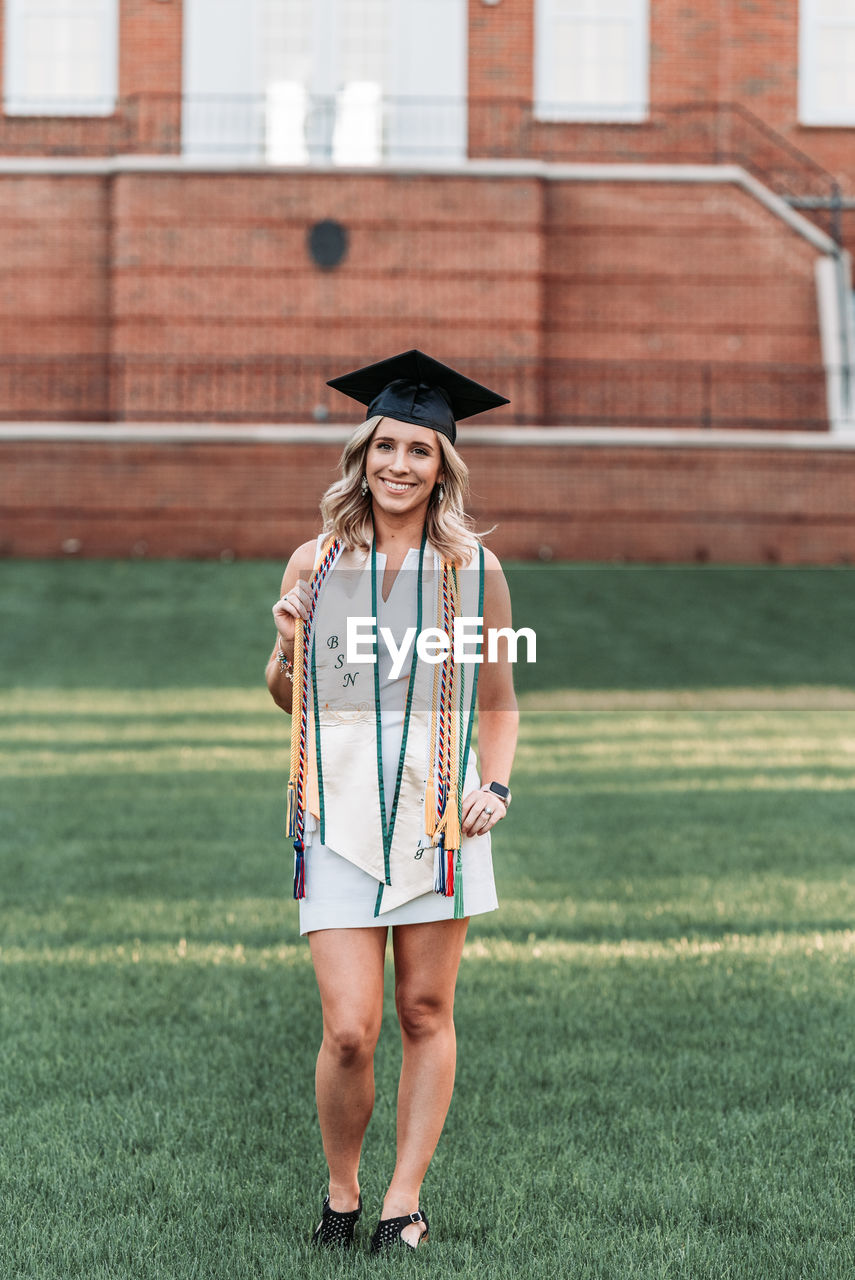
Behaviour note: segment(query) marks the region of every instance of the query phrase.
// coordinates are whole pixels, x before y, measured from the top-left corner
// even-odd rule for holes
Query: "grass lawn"
[[[518,667],[522,726],[511,813],[493,837],[501,910],[472,922],[458,990],[459,1078],[448,1122],[423,1192],[433,1236],[425,1250],[376,1263],[361,1250],[342,1260],[313,1254],[305,1242],[319,1215],[325,1172],[312,1099],[320,1010],[306,944],[298,936],[282,817],[289,725],[262,688],[281,565],[0,561],[0,1124],[0,1280],[223,1280],[420,1273],[491,1280],[567,1277],[808,1280],[855,1275],[855,866],[855,665],[855,570],[520,566],[509,569],[516,623],[538,630],[538,664]],[[392,1165],[399,1048],[391,1000],[377,1058],[377,1104],[362,1164],[367,1239]]]

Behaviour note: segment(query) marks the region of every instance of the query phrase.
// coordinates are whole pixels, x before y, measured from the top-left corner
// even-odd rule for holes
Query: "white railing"
[[[335,96],[318,97],[308,94],[301,83],[284,81],[271,84],[264,96],[185,97],[182,109],[182,153],[190,158],[217,158],[295,165],[322,164],[372,166],[392,161],[458,161],[465,158],[467,149],[467,102],[452,99],[392,98],[382,96],[380,86],[371,81],[354,81],[343,86]]]

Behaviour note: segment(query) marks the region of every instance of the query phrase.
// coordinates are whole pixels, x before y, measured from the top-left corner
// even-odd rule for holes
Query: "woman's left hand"
[[[505,804],[494,792],[484,789],[469,792],[464,798],[462,809],[462,833],[466,836],[482,835],[489,831],[507,812]]]

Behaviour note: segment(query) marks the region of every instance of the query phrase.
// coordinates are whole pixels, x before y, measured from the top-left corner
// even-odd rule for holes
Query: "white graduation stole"
[[[434,850],[425,829],[425,790],[431,769],[436,777],[438,742],[430,742],[435,665],[417,657],[415,636],[405,655],[403,670],[410,671],[400,757],[388,794],[383,784],[378,671],[375,663],[347,660],[347,618],[376,618],[380,583],[372,591],[371,550],[344,549],[323,582],[313,616],[309,668],[309,705],[306,807],[318,822],[320,841],[378,881],[377,916],[434,889]],[[400,589],[412,599],[407,624],[420,630],[437,625],[442,582],[442,557],[427,543],[420,554],[420,574],[408,570]],[[460,753],[459,787],[463,788],[475,701],[477,666],[472,663],[456,664],[452,714],[456,724],[447,726],[446,752],[453,741]],[[483,599],[483,557],[477,553],[466,568],[457,570],[459,616],[479,617]],[[363,625],[362,652],[372,651],[364,637],[370,634],[367,623]],[[315,824],[307,818],[307,836]],[[481,649],[470,641],[468,652]]]

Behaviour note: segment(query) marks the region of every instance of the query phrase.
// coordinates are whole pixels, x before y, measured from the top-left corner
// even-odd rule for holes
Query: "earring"
[[[361,492],[363,496],[367,495],[369,491],[369,487],[366,476],[364,473],[361,480]]]
[[[443,502],[445,495],[445,489],[444,485],[441,481],[438,487],[438,502],[441,503]]]

